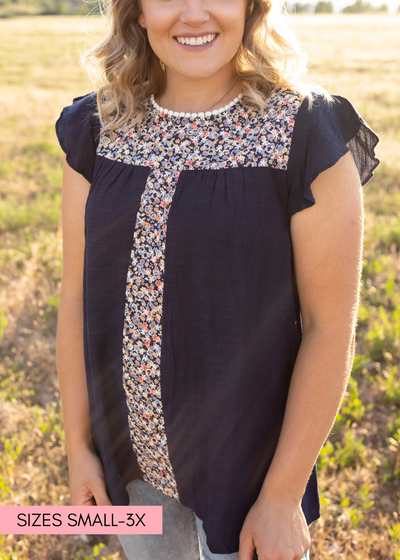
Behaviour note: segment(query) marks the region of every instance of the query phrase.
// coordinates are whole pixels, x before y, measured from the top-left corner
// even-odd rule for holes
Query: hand
[[[73,458],[69,457],[69,481],[71,501],[71,505],[76,505],[85,506],[94,505],[103,506],[112,505],[107,494],[106,490],[103,466],[99,457],[90,448],[85,448],[73,456]]]
[[[260,496],[249,511],[243,525],[240,537],[239,555],[238,560],[253,560],[254,549],[256,549],[259,560],[300,560],[310,547],[311,542],[307,523],[300,505],[281,498],[264,497]]]

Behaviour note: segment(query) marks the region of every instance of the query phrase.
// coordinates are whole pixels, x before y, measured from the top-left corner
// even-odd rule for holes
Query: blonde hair
[[[146,32],[139,24],[138,19],[142,12],[139,0],[109,0],[107,12],[109,31],[105,38],[81,57],[81,64],[96,80],[100,74],[103,84],[98,88],[97,99],[99,115],[103,125],[112,134],[114,130],[126,124],[128,120],[133,119],[133,123],[140,122],[145,116],[144,100],[151,94],[158,95],[163,92],[165,85],[165,72],[162,63],[151,48]],[[314,93],[318,93],[330,100],[330,95],[320,86],[307,78],[309,59],[301,45],[300,40],[287,21],[289,16],[273,6],[271,0],[249,0],[242,43],[236,54],[236,71],[243,84],[243,103],[250,108],[264,110],[268,98],[274,90],[281,88],[293,90],[308,98],[311,108]]]

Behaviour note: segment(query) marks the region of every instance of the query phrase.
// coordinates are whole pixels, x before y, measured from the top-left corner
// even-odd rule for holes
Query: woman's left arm
[[[350,151],[332,167],[321,173],[311,185],[316,204],[293,215],[291,221],[291,232],[296,279],[298,288],[303,326],[303,337],[292,376],[282,429],[275,454],[258,498],[246,517],[240,536],[239,560],[251,560],[255,548],[260,560],[299,560],[310,547],[308,527],[300,505],[312,468],[336,418],[346,388],[352,365],[355,345],[355,333],[362,259],[363,215],[362,191],[359,176]]]

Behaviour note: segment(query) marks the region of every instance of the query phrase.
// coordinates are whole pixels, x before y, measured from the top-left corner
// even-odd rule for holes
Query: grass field
[[[0,505],[68,504],[67,469],[55,361],[56,320],[62,267],[60,216],[62,154],[55,137],[54,124],[63,106],[92,89],[77,63],[79,52],[101,32],[103,24],[100,18],[40,17],[0,21],[0,104],[0,173]],[[340,413],[318,462],[323,517],[311,526],[311,559],[400,560],[400,223],[400,102],[400,16],[373,16],[297,16],[293,22],[314,62],[309,72],[331,92],[348,97],[381,139],[377,152],[382,162],[374,178],[365,188],[366,229],[362,295],[354,370]],[[81,560],[125,558],[115,538],[0,535],[0,560]]]

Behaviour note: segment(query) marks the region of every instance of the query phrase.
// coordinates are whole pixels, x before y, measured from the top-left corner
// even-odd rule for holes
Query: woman
[[[105,86],[65,107],[57,124],[57,133],[66,157],[63,187],[64,266],[59,313],[57,355],[70,475],[71,505],[163,505],[164,535],[119,537],[129,558],[144,560],[181,559],[297,560],[308,557],[310,542],[308,524],[320,517],[315,462],[337,414],[351,369],[360,276],[363,220],[361,185],[369,180],[378,162],[373,152],[378,139],[347,100],[306,83],[306,60],[295,38],[274,13],[268,0],[111,0],[112,26],[108,37],[88,54],[105,70]]]

